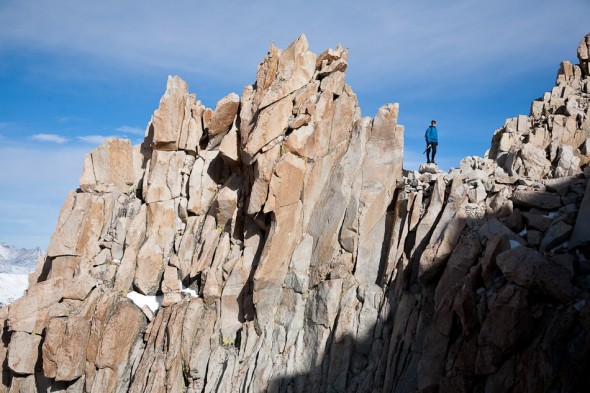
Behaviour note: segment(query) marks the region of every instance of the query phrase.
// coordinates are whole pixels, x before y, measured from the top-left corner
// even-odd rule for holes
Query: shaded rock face
[[[385,104],[373,118],[361,118],[355,95],[345,81],[348,52],[340,47],[315,55],[303,35],[283,51],[273,46],[259,66],[255,83],[221,99],[214,110],[203,107],[180,78],[172,77],[146,131],[144,144],[132,148],[126,141],[110,140],[86,157],[80,189],[68,195],[46,255],[39,262],[26,295],[0,311],[2,377],[0,392],[58,391],[63,392],[345,392],[494,392],[581,391],[590,384],[585,370],[590,363],[590,232],[590,185],[588,181],[588,146],[575,146],[587,132],[587,50],[578,49],[581,66],[563,65],[556,84],[569,91],[563,114],[552,112],[552,95],[540,111],[513,121],[495,134],[488,158],[468,157],[449,173],[426,167],[419,172],[403,171],[403,127],[397,124],[398,104]],[[529,127],[539,118],[539,133]]]

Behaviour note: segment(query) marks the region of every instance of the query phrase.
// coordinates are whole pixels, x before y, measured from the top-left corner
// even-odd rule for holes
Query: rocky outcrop
[[[575,65],[567,61],[561,63],[554,88],[532,103],[530,115],[508,119],[503,127],[495,132],[489,153],[489,157],[494,160],[510,175],[527,176],[535,178],[560,178],[577,175],[589,162],[588,149],[590,142],[590,86],[588,62],[589,39],[587,35],[578,46],[579,64]]]
[[[2,378],[0,392],[56,391],[71,392],[230,392],[335,391],[432,392],[579,391],[590,383],[584,370],[590,362],[590,243],[586,228],[589,217],[588,151],[583,138],[589,131],[584,46],[579,50],[581,65],[563,65],[558,77],[559,94],[532,106],[531,116],[511,120],[495,134],[488,158],[468,157],[447,174],[428,164],[416,172],[403,170],[403,127],[397,124],[398,104],[385,104],[373,118],[362,118],[353,91],[345,82],[347,51],[339,47],[315,56],[303,35],[283,51],[273,46],[259,66],[255,84],[245,87],[241,97],[230,93],[212,109],[204,108],[179,77],[169,77],[167,89],[147,129],[144,144],[133,148],[125,141],[109,140],[86,158],[80,189],[67,197],[46,257],[40,261],[26,296],[0,310]]]

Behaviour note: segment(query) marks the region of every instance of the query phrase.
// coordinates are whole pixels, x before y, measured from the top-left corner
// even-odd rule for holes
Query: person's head
[[[436,126],[436,121],[434,120],[431,121],[431,126]]]

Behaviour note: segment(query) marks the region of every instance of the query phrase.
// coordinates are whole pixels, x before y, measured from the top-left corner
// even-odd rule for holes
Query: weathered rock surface
[[[487,158],[467,157],[448,174],[429,164],[415,172],[403,170],[403,127],[397,124],[398,104],[383,105],[374,118],[361,118],[356,97],[345,81],[347,51],[339,47],[315,56],[303,35],[283,51],[271,45],[268,56],[260,63],[255,84],[246,86],[241,98],[233,93],[220,100],[214,111],[202,106],[179,77],[169,77],[165,93],[148,126],[144,144],[132,148],[127,141],[109,140],[86,157],[79,190],[67,196],[45,259],[41,258],[26,295],[0,310],[0,392],[264,392],[575,392],[590,386],[587,369],[590,364],[590,196],[588,142],[590,135],[588,52],[590,35],[578,47],[579,65],[562,62],[555,89],[532,104],[530,115],[510,119],[496,132]]]

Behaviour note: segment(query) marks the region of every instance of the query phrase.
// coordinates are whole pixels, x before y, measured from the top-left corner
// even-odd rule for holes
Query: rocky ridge
[[[205,108],[179,77],[169,77],[166,91],[147,128],[144,144],[133,147],[125,140],[110,139],[86,157],[79,189],[67,197],[45,258],[40,259],[26,295],[0,311],[2,380],[0,392],[154,392],[269,391],[432,392],[579,391],[590,383],[584,371],[590,363],[590,230],[589,140],[590,34],[579,44],[577,65],[562,63],[555,90],[532,104],[531,115],[508,120],[494,135],[488,157],[465,157],[459,168],[446,174],[429,165],[416,172],[403,171],[403,127],[397,124],[398,104],[387,104],[372,118],[361,118],[355,95],[344,80],[348,52],[339,47],[315,56],[303,35],[283,51],[273,46],[259,66],[255,84],[222,98],[213,109]]]

